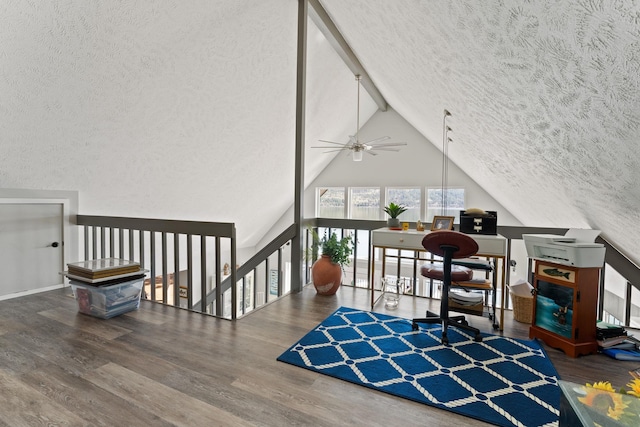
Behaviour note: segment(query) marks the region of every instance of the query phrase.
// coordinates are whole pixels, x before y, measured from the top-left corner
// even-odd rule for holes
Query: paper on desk
[[[584,229],[570,229],[565,233],[565,237],[574,238],[576,243],[594,243],[596,239],[601,232],[600,230]]]

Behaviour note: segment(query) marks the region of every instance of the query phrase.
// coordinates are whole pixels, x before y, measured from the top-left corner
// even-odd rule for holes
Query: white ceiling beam
[[[308,10],[309,17],[323,34],[354,75],[360,75],[362,87],[366,90],[376,103],[381,111],[387,111],[387,103],[385,99],[374,84],[366,71],[325,10],[318,0],[309,0],[309,5],[311,6]]]

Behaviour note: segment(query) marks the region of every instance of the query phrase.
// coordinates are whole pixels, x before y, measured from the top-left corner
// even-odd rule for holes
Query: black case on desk
[[[469,234],[497,235],[497,211],[485,211],[485,214],[467,214],[464,210],[460,212],[460,232]]]

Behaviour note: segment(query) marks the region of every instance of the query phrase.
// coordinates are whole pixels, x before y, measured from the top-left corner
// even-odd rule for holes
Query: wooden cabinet
[[[577,268],[544,261],[536,261],[533,282],[535,290],[533,324],[530,328],[529,337],[534,338],[539,338],[549,346],[563,350],[566,354],[572,357],[593,353],[597,351],[596,333],[596,316],[600,268]]]

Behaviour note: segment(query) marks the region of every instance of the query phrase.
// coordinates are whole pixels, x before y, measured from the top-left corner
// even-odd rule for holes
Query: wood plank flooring
[[[482,422],[371,390],[276,361],[276,357],[340,306],[368,309],[369,294],[366,290],[344,287],[333,297],[316,296],[314,288],[308,286],[300,293],[285,297],[236,322],[217,319],[142,300],[139,310],[106,321],[80,314],[68,288],[0,302],[0,426],[337,426],[415,426],[485,426]],[[618,362],[601,355],[592,355],[574,359],[557,350],[546,348],[562,379],[582,383],[609,379],[617,388],[629,382],[628,370],[640,366],[637,362]],[[430,301],[404,296],[397,309],[387,313],[406,318],[422,316]],[[506,312],[504,335],[528,339],[528,326],[512,320],[511,312]],[[469,316],[470,323],[486,332],[493,333],[489,319]],[[381,302],[375,311],[387,312]]]

